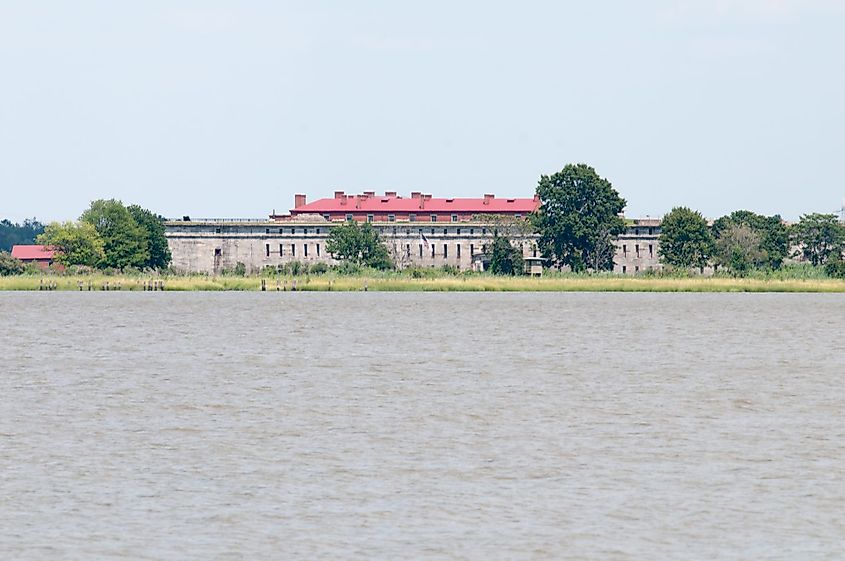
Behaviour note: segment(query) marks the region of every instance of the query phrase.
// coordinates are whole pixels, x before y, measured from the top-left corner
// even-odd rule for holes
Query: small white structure
[[[542,275],[543,270],[546,259],[539,257],[524,257],[524,268],[525,274],[538,277]]]

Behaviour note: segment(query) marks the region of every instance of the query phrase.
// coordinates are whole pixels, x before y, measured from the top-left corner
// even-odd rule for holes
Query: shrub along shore
[[[453,275],[430,275],[418,277],[397,272],[348,275],[329,274],[308,276],[147,276],[101,275],[20,275],[0,278],[0,291],[37,291],[41,290],[80,291],[227,291],[276,291],[339,291],[450,292],[739,292],[845,293],[845,280],[824,278],[780,277],[759,278],[642,276],[638,277],[605,274],[597,275],[557,274],[540,278],[501,276],[483,274]]]

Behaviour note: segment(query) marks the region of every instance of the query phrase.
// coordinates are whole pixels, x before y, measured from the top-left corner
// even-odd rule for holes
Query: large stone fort
[[[349,221],[368,222],[379,232],[397,266],[440,267],[446,265],[462,269],[477,268],[485,248],[508,222],[507,218],[524,218],[540,206],[537,198],[499,198],[487,193],[481,198],[436,198],[417,191],[406,197],[390,192],[379,195],[372,191],[351,195],[337,190],[332,197],[308,203],[305,195],[296,195],[294,207],[288,214],[272,214],[266,219],[184,218],[166,222],[166,234],[172,255],[172,266],[178,271],[215,274],[243,263],[250,272],[295,261],[310,263],[336,263],[324,248],[331,229]],[[614,272],[631,275],[660,268],[658,256],[659,219],[627,219],[627,231],[615,240]],[[539,257],[536,234],[507,231],[512,243],[520,247],[526,259]]]

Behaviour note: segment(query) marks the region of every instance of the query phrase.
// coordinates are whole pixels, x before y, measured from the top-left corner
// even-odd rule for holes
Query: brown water
[[[0,379],[0,559],[77,559],[347,559],[376,560],[417,559],[517,560],[524,559],[842,559],[845,554],[845,298],[840,295],[622,294],[0,293],[3,358]]]

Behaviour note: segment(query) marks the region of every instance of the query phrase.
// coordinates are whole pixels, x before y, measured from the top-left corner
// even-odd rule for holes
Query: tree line
[[[55,222],[47,225],[43,233],[38,236],[38,242],[57,249],[55,260],[66,266],[76,265],[104,269],[125,269],[129,267],[141,269],[163,269],[169,266],[171,256],[165,235],[164,218],[138,205],[125,206],[121,201],[114,199],[93,201],[77,221]]]
[[[710,225],[700,212],[684,207],[675,207],[663,218],[659,240],[659,260],[671,269],[697,269],[703,272],[705,267],[721,268],[736,276],[744,276],[755,270],[776,270],[781,268],[785,260],[792,257],[802,257],[814,266],[824,266],[830,276],[845,276],[843,253],[845,246],[845,227],[834,214],[815,213],[802,215],[798,223],[788,227],[779,215],[765,216],[743,209],[719,218]],[[599,176],[593,168],[584,164],[569,164],[561,172],[541,177],[536,190],[542,203],[534,219],[541,249],[551,265],[576,271],[613,270],[614,238],[626,231],[626,225],[622,215],[626,202],[606,179]],[[800,248],[792,254],[791,248]]]
[[[105,200],[94,200],[77,221],[53,222],[41,228],[32,241],[55,249],[54,261],[64,266],[81,266],[102,269],[166,269],[170,264],[171,256],[165,235],[164,218],[138,205],[125,206],[121,201],[113,199]],[[7,254],[0,254],[0,269],[7,274],[23,272],[24,268]]]
[[[37,236],[44,231],[44,227],[37,219],[33,218],[24,220],[22,224],[18,223],[14,223],[7,219],[0,220],[0,252],[10,252],[14,245],[27,245],[34,244]]]
[[[701,270],[708,265],[726,270],[736,276],[744,276],[755,270],[779,270],[787,258],[801,257],[815,267],[824,267],[830,276],[841,276],[843,249],[845,245],[845,227],[834,214],[813,213],[802,215],[797,223],[787,226],[778,215],[765,216],[746,210],[736,211],[715,221],[710,226],[700,213],[686,207],[676,207],[664,217],[660,239],[661,261],[668,266],[681,269],[697,268]]]
[[[834,214],[805,214],[795,225],[787,226],[779,215],[766,216],[745,210],[736,211],[709,224],[700,212],[684,207],[675,207],[663,218],[659,240],[659,259],[670,270],[704,270],[708,265],[741,277],[755,270],[778,270],[787,258],[801,256],[815,267],[824,267],[829,275],[845,277],[845,227]],[[522,251],[512,243],[512,238],[529,233],[537,234],[537,244],[548,267],[575,271],[611,271],[614,265],[615,239],[628,228],[623,215],[626,202],[607,180],[586,164],[568,164],[560,172],[540,177],[536,189],[540,202],[537,212],[528,219],[484,218],[496,222],[494,238],[483,250],[491,260],[489,270],[495,274],[523,274]],[[34,240],[57,249],[55,260],[66,266],[76,265],[105,269],[145,268],[163,269],[169,266],[171,257],[165,236],[164,218],[137,205],[124,206],[120,200],[94,200],[77,220],[43,226],[33,219],[20,225],[5,220],[0,223],[0,243],[26,243]],[[331,229],[326,245],[327,252],[339,261],[359,267],[386,269],[395,266],[385,243],[371,225],[351,222]],[[0,270],[10,263],[8,254],[0,254]],[[794,255],[789,248],[800,248]]]

